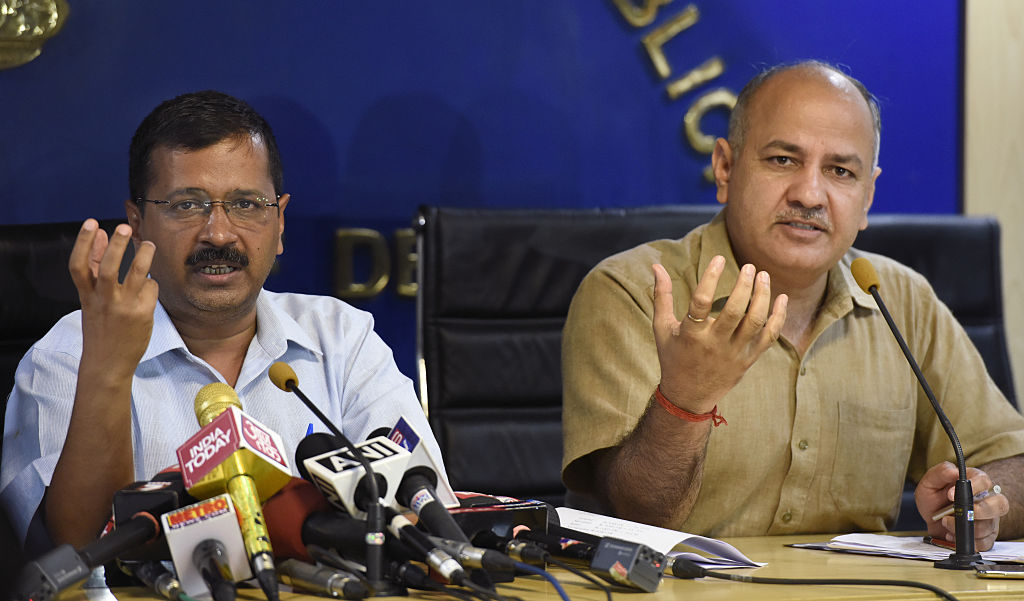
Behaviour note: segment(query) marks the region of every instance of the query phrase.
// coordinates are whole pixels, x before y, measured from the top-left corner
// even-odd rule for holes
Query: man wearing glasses
[[[22,539],[36,543],[47,531],[52,543],[68,542],[77,547],[95,539],[109,516],[112,493],[133,481],[147,478],[177,462],[175,450],[199,428],[192,404],[200,387],[220,380],[236,389],[247,413],[279,433],[291,453],[311,425],[325,431],[313,414],[289,394],[276,388],[266,375],[271,363],[286,360],[295,370],[303,390],[353,440],[363,440],[374,428],[393,426],[401,415],[421,434],[439,466],[440,454],[409,380],[397,370],[391,351],[373,331],[372,317],[334,298],[269,292],[262,288],[278,254],[283,252],[284,213],[291,197],[282,190],[282,168],[274,135],[265,120],[243,101],[212,91],[183,95],[160,104],[140,125],[131,141],[129,171],[130,198],[125,204],[129,224],[119,225],[109,239],[92,218],[83,224],[68,264],[83,309],[64,317],[21,361],[10,398],[0,471],[0,497]],[[137,252],[125,280],[118,282],[119,264],[130,241]]]

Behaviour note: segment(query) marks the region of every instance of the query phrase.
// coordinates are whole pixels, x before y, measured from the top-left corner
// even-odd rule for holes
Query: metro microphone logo
[[[166,529],[175,529],[211,519],[225,513],[229,513],[232,509],[229,496],[225,494],[167,513],[163,516]]]

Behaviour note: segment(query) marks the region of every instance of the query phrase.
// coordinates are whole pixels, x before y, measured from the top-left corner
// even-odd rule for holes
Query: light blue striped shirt
[[[422,436],[438,466],[442,456],[409,380],[396,367],[392,352],[373,330],[373,316],[332,297],[270,292],[263,290],[256,301],[257,333],[251,341],[236,386],[244,411],[282,436],[286,451],[292,453],[312,422],[316,432],[329,431],[296,397],[277,388],[266,375],[272,362],[287,361],[297,373],[300,388],[352,441],[361,441],[376,428],[393,426],[402,415]],[[7,407],[0,470],[0,498],[21,541],[51,479],[68,430],[82,348],[81,311],[64,316],[21,360]],[[189,352],[161,304],[157,305],[149,346],[139,364],[132,385],[132,431],[136,480],[144,480],[177,462],[175,450],[200,428],[192,404],[202,386],[225,379],[206,362]],[[95,440],[97,452],[101,452],[105,441]]]

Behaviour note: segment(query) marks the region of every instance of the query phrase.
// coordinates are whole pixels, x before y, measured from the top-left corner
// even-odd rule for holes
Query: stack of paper
[[[611,537],[642,544],[669,556],[688,559],[703,567],[711,569],[759,567],[765,564],[752,561],[734,547],[720,540],[647,525],[560,506],[557,510],[561,526],[571,529],[603,537]],[[678,545],[685,545],[710,556],[690,552],[670,551]]]
[[[849,534],[834,537],[823,549],[904,558],[936,561],[947,558],[953,551],[924,542],[921,536],[896,536],[872,534]],[[981,553],[983,559],[998,562],[1024,562],[1024,543],[996,541],[991,550]]]

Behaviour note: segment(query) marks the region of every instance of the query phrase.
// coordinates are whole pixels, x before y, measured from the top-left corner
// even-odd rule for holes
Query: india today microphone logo
[[[279,435],[232,405],[227,408],[178,448],[177,455],[186,487],[192,495],[202,498],[210,497],[224,490],[224,482],[241,467],[244,472],[252,476],[256,483],[260,498],[268,498],[291,479],[291,471],[286,456],[283,451],[284,443]]]

